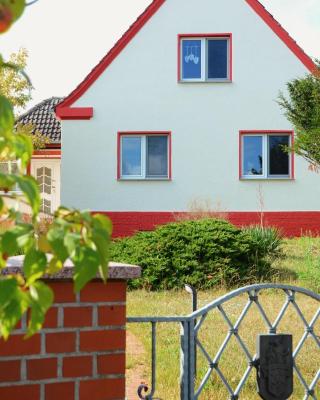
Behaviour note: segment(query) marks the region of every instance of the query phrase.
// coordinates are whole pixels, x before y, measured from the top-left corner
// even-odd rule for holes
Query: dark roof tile
[[[61,121],[57,119],[54,112],[55,108],[64,98],[58,97],[52,97],[41,102],[19,117],[16,122],[19,124],[31,124],[35,126],[43,135],[48,137],[52,142],[57,144],[61,142]]]

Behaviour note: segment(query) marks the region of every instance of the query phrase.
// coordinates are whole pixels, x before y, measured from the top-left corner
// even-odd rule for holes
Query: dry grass
[[[320,239],[303,238],[299,239],[288,240],[285,245],[286,257],[276,265],[278,271],[274,280],[307,287],[316,290],[320,281]],[[157,389],[156,396],[164,400],[179,400],[179,351],[180,329],[176,324],[159,324],[158,329],[157,376]],[[183,315],[190,313],[190,299],[188,294],[184,292],[170,292],[150,293],[143,291],[130,292],[128,298],[128,312],[130,316],[163,315]],[[221,369],[233,387],[236,387],[247,365],[246,359],[234,338],[230,342],[220,362]],[[200,338],[211,356],[215,354],[226,336],[228,328],[222,318],[217,312],[213,312],[206,320],[200,331]],[[262,332],[267,331],[260,315],[254,305],[250,312],[245,318],[240,328],[240,334],[252,354],[255,352],[256,336]],[[320,352],[312,340],[308,340],[297,359],[297,363],[305,375],[306,380],[310,383],[320,366]],[[137,358],[130,358],[130,367],[134,369],[135,364],[144,365],[145,369],[141,380],[145,380],[150,374],[150,326],[135,325],[129,325],[128,329],[142,341],[146,351]],[[292,306],[287,313],[280,326],[279,332],[293,333],[295,346],[304,332],[304,327]],[[225,400],[229,398],[228,393],[217,376],[213,374],[207,383],[206,388],[199,399]],[[261,302],[271,320],[275,318],[285,300],[282,293],[275,291],[270,291],[261,296]],[[241,312],[247,299],[242,296],[225,305],[225,310],[231,320],[235,321]],[[314,300],[297,295],[297,302],[309,321],[319,306]],[[254,371],[241,394],[243,400],[251,400],[259,398],[256,392],[255,375]],[[199,308],[225,293],[225,289],[219,289],[199,293]],[[198,353],[198,385],[208,368],[207,363],[203,356]],[[296,379],[294,395],[290,399],[297,400],[303,398],[304,390]],[[316,325],[316,335],[320,336],[320,320]],[[320,398],[320,383],[318,383],[316,395]]]
[[[207,218],[212,218],[219,219],[228,220],[228,213],[224,211],[219,200],[215,204],[209,199],[196,198],[192,200],[188,205],[187,212],[175,213],[175,220],[179,222],[189,220],[197,220]]]

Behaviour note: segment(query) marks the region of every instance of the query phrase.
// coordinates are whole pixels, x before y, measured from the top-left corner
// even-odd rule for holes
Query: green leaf
[[[45,235],[44,234],[40,234],[38,240],[38,249],[43,252],[45,253],[49,253],[53,250],[52,249]]]
[[[63,263],[55,257],[53,257],[50,261],[47,269],[47,273],[51,275],[53,275],[57,273],[62,269],[63,265]]]
[[[0,187],[2,191],[10,191],[16,183],[16,178],[12,175],[0,173]]]
[[[93,250],[89,248],[84,247],[77,249],[76,255],[72,259],[75,266],[74,269],[74,275],[75,291],[78,292],[83,289],[84,286],[90,281],[95,278],[98,272],[100,261],[98,254]]]
[[[32,157],[33,151],[33,145],[31,137],[26,136],[28,135],[19,134],[14,136],[15,139],[13,145],[14,143],[14,150],[17,158],[21,161],[21,165],[22,169],[25,169],[28,165]]]
[[[20,224],[9,230],[4,233],[1,239],[1,245],[2,253],[6,253],[7,255],[12,256],[17,255],[18,251],[27,247],[33,239],[33,226],[28,224]]]
[[[45,319],[45,315],[48,310],[52,305],[54,298],[53,292],[44,282],[39,281],[30,286],[31,308],[31,312],[30,319],[28,325],[28,332],[27,337],[31,336],[40,330],[43,324]]]
[[[109,234],[105,230],[99,229],[94,229],[92,233],[92,240],[94,243],[96,247],[100,261],[100,264],[99,271],[102,278],[105,282],[107,279],[108,271],[108,267],[110,256],[110,245]]]
[[[7,137],[11,135],[14,127],[14,115],[12,106],[8,100],[3,96],[0,96],[0,136],[2,136]]]
[[[47,239],[53,251],[53,252],[57,259],[59,259],[63,264],[65,261],[69,256],[68,252],[64,244],[64,242],[65,230],[59,227],[51,227],[47,235]]]
[[[13,329],[15,328],[25,312],[27,311],[29,303],[27,294],[21,291],[22,290],[17,290],[15,296],[4,310],[0,318],[1,320],[0,326],[1,328],[1,334],[4,338],[6,340],[9,336]]]
[[[94,227],[104,229],[109,235],[111,238],[113,228],[111,220],[107,217],[101,214],[95,214],[93,217],[93,219]]]
[[[0,281],[0,309],[1,309],[7,306],[7,305],[11,300],[14,295],[15,291],[18,287],[18,283],[16,279],[15,278],[10,276],[11,277],[1,278]]]
[[[40,209],[40,197],[38,185],[37,181],[32,177],[30,176],[15,176],[16,181],[18,184],[21,190],[24,194],[27,200],[31,207],[34,216],[38,214]]]
[[[6,340],[9,336],[12,330],[14,329],[24,313],[25,313],[28,307],[29,303],[28,299],[28,295],[19,288],[18,281],[13,277],[8,277],[0,280],[0,333],[2,337]]]
[[[47,260],[46,255],[42,252],[35,249],[31,249],[26,255],[24,261],[24,267],[23,265],[25,275],[27,279],[27,285],[31,285],[37,280],[42,277],[45,272],[47,265]]]
[[[67,233],[64,238],[64,244],[68,252],[70,257],[72,257],[77,248],[80,246],[81,236],[80,234],[74,233]]]

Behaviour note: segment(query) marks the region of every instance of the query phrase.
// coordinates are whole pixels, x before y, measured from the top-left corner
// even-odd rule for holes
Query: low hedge
[[[118,240],[114,242],[111,248],[111,258],[116,261],[140,265],[142,269],[142,277],[130,282],[131,288],[145,288],[153,290],[181,288],[186,282],[198,288],[207,289],[219,285],[230,286],[259,280],[271,274],[271,264],[267,251],[262,249],[256,238],[248,232],[237,228],[227,221],[215,219],[200,219],[202,220],[188,221],[168,224],[157,228],[151,232],[141,232],[131,237]]]

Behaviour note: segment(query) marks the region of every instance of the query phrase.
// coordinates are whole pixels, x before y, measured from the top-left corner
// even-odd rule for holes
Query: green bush
[[[131,287],[138,288],[144,287],[152,290],[180,288],[186,283],[192,284],[198,288],[206,289],[218,285],[228,286],[260,280],[271,272],[271,265],[262,253],[258,243],[248,233],[241,230],[226,221],[213,219],[203,219],[199,220],[188,221],[161,226],[150,232],[141,232],[132,237],[118,240],[113,244],[111,251],[112,260],[140,265],[142,269],[142,278],[130,282]]]

